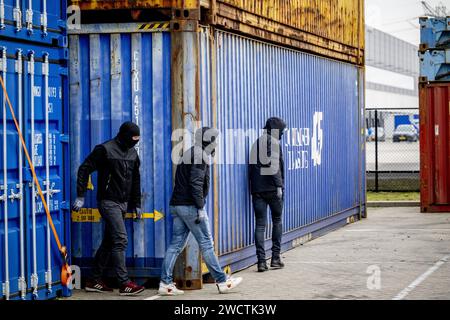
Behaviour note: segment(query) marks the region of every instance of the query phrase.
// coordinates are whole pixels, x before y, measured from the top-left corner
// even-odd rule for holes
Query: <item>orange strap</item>
[[[55,239],[59,249],[61,253],[63,253],[63,249],[61,244],[51,216],[46,202],[40,185],[32,162],[26,146],[24,141],[23,136],[14,113],[2,76],[0,76],[0,80],[3,91],[5,96],[17,130],[21,143],[29,165],[32,172],[33,178],[37,188],[39,195],[41,199],[50,225]]]

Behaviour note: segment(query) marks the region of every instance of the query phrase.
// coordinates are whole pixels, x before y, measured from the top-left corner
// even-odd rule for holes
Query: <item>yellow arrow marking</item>
[[[206,262],[202,262],[201,267],[202,274],[210,273],[209,272],[209,271],[206,264],[204,263]],[[231,268],[229,265],[225,267],[223,271],[228,275],[231,275]]]
[[[78,212],[72,211],[71,215],[72,219],[72,222],[93,222],[97,223],[101,221],[101,215],[98,209],[92,208],[83,208]],[[164,218],[164,214],[156,210],[152,213],[143,213],[143,219],[154,219],[155,222]],[[125,216],[126,219],[135,219],[137,214],[133,213],[127,213]]]

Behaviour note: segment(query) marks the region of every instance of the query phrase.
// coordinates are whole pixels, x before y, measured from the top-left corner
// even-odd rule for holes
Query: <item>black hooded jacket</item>
[[[249,169],[250,189],[252,194],[266,192],[271,192],[275,191],[280,187],[284,189],[284,162],[280,140],[286,127],[286,123],[281,118],[272,118],[268,119],[264,128],[266,131],[253,145],[251,151]],[[269,167],[270,169],[272,162],[269,160],[273,157],[279,159],[279,165],[275,172],[270,172]],[[278,136],[274,133],[278,132]],[[271,153],[275,151],[275,155]],[[269,171],[269,175],[268,173],[263,171]],[[273,131],[275,129],[278,131]]]
[[[177,206],[183,205],[188,206],[194,206],[198,209],[205,207],[205,200],[209,192],[210,180],[210,166],[201,155],[204,150],[207,155],[214,154],[215,141],[218,134],[217,130],[206,127],[196,131],[195,138],[195,145],[186,151],[183,155],[176,169],[175,178],[175,184],[170,203],[170,205]],[[212,137],[206,133],[212,133]]]
[[[141,208],[141,202],[140,171],[139,172],[140,162],[139,157],[134,146],[137,142],[132,140],[132,136],[139,136],[139,127],[131,122],[127,122],[122,125],[118,135],[113,139],[96,146],[79,168],[77,180],[77,193],[78,197],[84,197],[87,190],[89,175],[95,171],[98,171],[97,191],[97,201],[108,200],[124,203],[128,202],[129,208]]]

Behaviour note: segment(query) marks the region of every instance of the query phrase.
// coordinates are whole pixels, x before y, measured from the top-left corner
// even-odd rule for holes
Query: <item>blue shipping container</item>
[[[445,82],[450,81],[450,48],[445,50],[429,50],[423,53],[419,53],[420,61],[420,77],[427,81],[433,81]]]
[[[429,49],[442,48],[440,49],[450,48],[450,17],[440,17],[436,18],[422,17],[419,20],[421,28],[421,49]]]
[[[267,44],[224,32],[202,29],[200,36],[200,54],[183,63],[193,66],[198,59],[200,66],[200,94],[201,114],[191,114],[197,120],[202,120],[195,125],[216,125],[222,132],[224,138],[217,156],[232,161],[217,165],[217,175],[213,177],[207,205],[216,245],[223,267],[229,267],[234,271],[255,263],[254,232],[254,216],[248,188],[247,165],[249,148],[259,132],[249,137],[241,145],[225,134],[227,129],[260,130],[269,116],[282,116],[289,124],[289,132],[283,142],[286,161],[287,188],[284,221],[284,251],[365,215],[364,109],[363,71],[355,66]],[[70,60],[71,157],[72,199],[74,197],[77,168],[95,145],[113,137],[123,121],[132,119],[142,127],[142,136],[139,149],[142,166],[142,183],[144,210],[149,218],[137,222],[127,219],[129,243],[127,264],[131,275],[138,278],[159,277],[162,260],[171,235],[171,222],[168,205],[172,190],[171,133],[171,37],[169,32],[138,33],[131,29],[127,32],[119,32],[104,35],[93,29],[69,36]],[[73,263],[81,266],[86,274],[91,265],[92,259],[102,239],[102,223],[95,204],[96,175],[93,175],[87,209],[80,214],[72,213]],[[154,219],[158,211],[163,215],[163,219]],[[236,163],[243,159],[244,164]]]
[[[355,66],[299,52],[257,41],[222,31],[212,31],[212,38],[206,28],[201,37],[201,91],[202,125],[215,126],[223,133],[217,154],[218,172],[214,179],[218,192],[210,196],[209,207],[211,221],[215,221],[214,232],[222,265],[230,267],[232,271],[246,267],[256,262],[254,242],[254,214],[249,190],[248,171],[249,152],[269,117],[276,116],[285,119],[289,129],[282,142],[284,146],[286,186],[282,250],[287,250],[330,230],[346,224],[350,220],[365,215],[365,200],[363,71]],[[271,225],[269,220],[266,247],[267,251],[271,246]],[[238,129],[241,131],[228,133],[228,129]]]
[[[66,20],[67,10],[67,0],[59,0],[55,1],[45,0],[0,0],[0,37],[25,40],[47,44],[54,46],[66,46],[67,32]]]
[[[68,227],[68,190],[68,163],[67,64],[67,50],[2,40],[0,50],[0,75],[4,80],[16,116],[21,126],[27,148],[32,158],[41,187],[45,194],[56,229],[62,242],[70,247],[70,239]],[[61,260],[58,248],[48,226],[42,202],[37,197],[29,166],[21,149],[17,132],[2,89],[1,92],[2,110],[0,118],[0,150],[2,151],[0,159],[0,194],[1,198],[0,205],[0,279],[3,289],[0,293],[0,298],[11,299],[47,299],[56,297],[63,290],[60,282]]]
[[[132,277],[140,277],[159,276],[160,267],[171,232],[171,221],[168,212],[168,203],[172,188],[171,137],[171,97],[170,32],[158,32],[157,33],[87,34],[69,36],[70,58],[71,161],[72,197],[76,196],[76,179],[78,167],[95,146],[114,137],[123,122],[131,120],[141,126],[141,140],[137,147],[141,162],[142,207],[145,213],[143,221],[134,221],[128,214],[127,225],[129,240],[127,255],[127,266]],[[103,224],[97,209],[95,198],[96,174],[92,174],[92,192],[88,192],[87,207],[80,214],[72,213],[72,251],[73,263],[81,267],[84,274],[88,274],[95,253],[100,245],[103,234]]]

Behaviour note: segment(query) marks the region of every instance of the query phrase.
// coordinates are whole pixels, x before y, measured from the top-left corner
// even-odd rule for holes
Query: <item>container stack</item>
[[[135,221],[128,214],[127,224],[129,239],[127,262],[130,275],[137,281],[159,276],[163,258],[171,237],[172,223],[169,208],[173,173],[172,152],[179,142],[170,140],[175,129],[182,129],[189,134],[202,125],[219,128],[222,138],[216,155],[217,163],[212,167],[211,186],[207,206],[216,251],[224,268],[233,272],[256,263],[254,240],[254,217],[248,179],[248,152],[269,117],[278,116],[287,122],[289,129],[283,141],[285,160],[286,191],[282,251],[288,250],[322,234],[365,216],[364,53],[363,0],[306,2],[304,1],[246,1],[224,0],[200,1],[153,0],[149,1],[72,1],[81,8],[82,26],[71,30],[69,38],[70,60],[71,173],[73,198],[76,173],[79,165],[95,145],[113,137],[123,121],[132,120],[140,126],[142,135],[138,150],[141,160],[144,221]],[[82,275],[87,275],[102,237],[102,220],[96,208],[95,173],[92,177],[94,192],[89,193],[85,210],[79,214],[72,213],[73,262],[81,267]],[[202,287],[202,275],[208,271],[199,261],[199,252],[195,242],[189,244],[177,268],[176,280],[180,287],[193,289]],[[241,131],[230,134],[233,128]]]
[[[6,87],[6,92],[0,87],[0,99],[2,106],[0,113],[0,280],[0,299],[48,299],[67,294],[60,283],[61,261],[58,248],[51,234],[42,203],[37,195],[37,190],[32,180],[32,174],[21,145],[12,114],[8,106],[7,97],[10,101],[30,155],[61,241],[70,246],[68,213],[69,187],[68,170],[69,166],[68,129],[67,70],[66,1],[31,0],[27,1],[2,1],[0,3],[0,75]]]
[[[430,18],[420,18],[421,32],[420,61],[420,123],[421,175],[421,212],[450,212],[450,112],[450,17]]]

